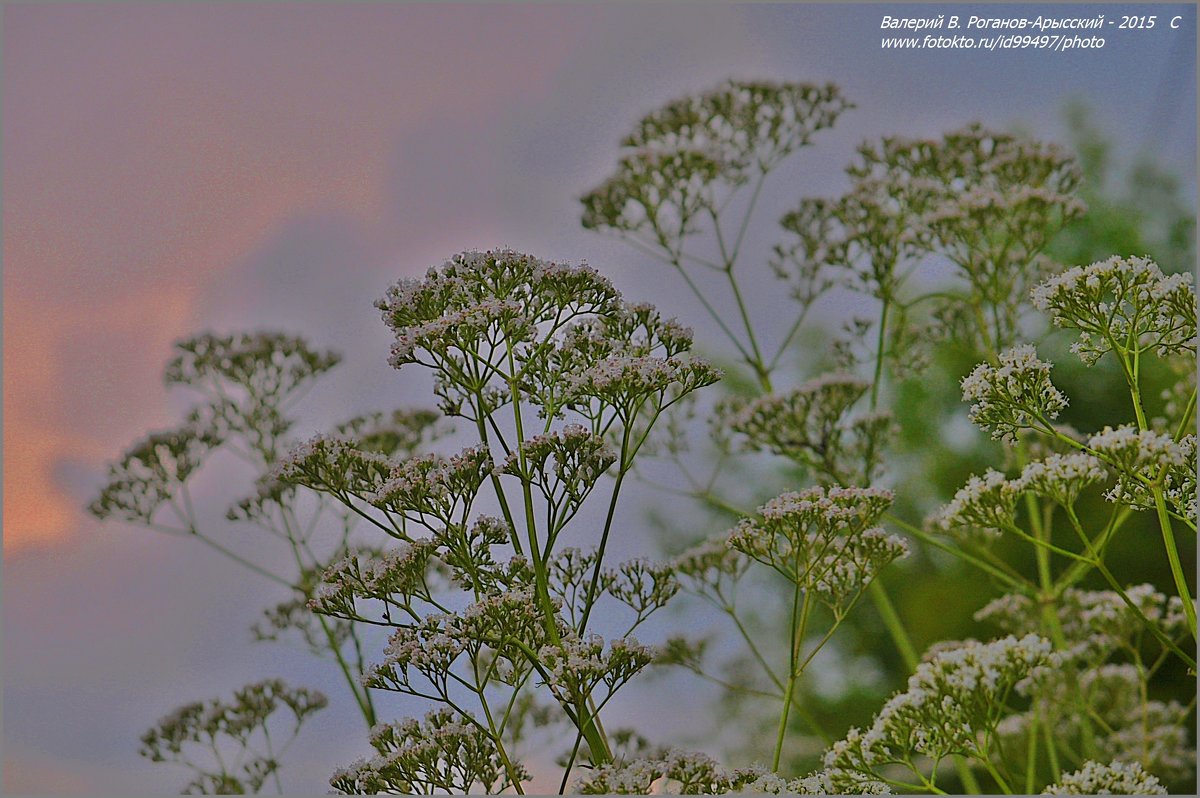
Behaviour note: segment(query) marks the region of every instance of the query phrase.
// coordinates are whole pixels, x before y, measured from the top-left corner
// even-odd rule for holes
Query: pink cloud
[[[167,417],[156,375],[171,342],[197,325],[197,299],[290,218],[323,207],[350,214],[379,239],[388,240],[385,185],[394,146],[434,114],[475,125],[502,106],[539,93],[584,32],[585,17],[565,9],[302,6],[283,14],[269,6],[125,6],[7,7],[4,12],[5,352],[5,550],[63,538],[78,518],[77,497],[66,496],[53,482],[54,464],[66,456],[99,464],[130,440],[129,418],[141,428]],[[78,412],[81,395],[96,407],[122,412]]]

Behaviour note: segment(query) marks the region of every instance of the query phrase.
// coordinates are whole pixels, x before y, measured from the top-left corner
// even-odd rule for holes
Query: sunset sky
[[[780,197],[837,191],[838,173],[860,140],[885,134],[932,135],[974,120],[1061,140],[1064,104],[1073,98],[1087,103],[1121,159],[1151,152],[1195,194],[1195,7],[1154,7],[1162,22],[1155,31],[1111,31],[1104,50],[1054,53],[881,52],[879,18],[913,12],[886,6],[618,5],[27,4],[3,7],[3,500],[4,784],[6,792],[172,792],[185,777],[137,758],[137,735],[181,701],[224,694],[246,681],[276,673],[338,693],[330,670],[279,648],[251,644],[246,628],[273,594],[226,562],[191,545],[117,523],[99,524],[81,512],[103,480],[104,464],[145,431],[172,425],[186,401],[165,391],[159,374],[174,340],[201,329],[282,328],[347,354],[338,380],[312,396],[306,433],[354,412],[428,399],[385,364],[389,337],[370,304],[399,276],[416,274],[459,250],[505,245],[557,260],[586,261],[610,275],[627,294],[654,300],[706,333],[701,315],[645,257],[579,227],[577,198],[612,169],[619,139],[641,114],[683,93],[709,88],[727,77],[836,82],[857,106],[801,163],[801,183],[777,186]],[[331,710],[321,729],[296,745],[300,758],[327,751],[288,774],[294,785],[323,785],[330,759],[341,764],[361,754],[365,741],[354,717]],[[1069,5],[1053,12],[1077,16],[1118,13],[1118,7]],[[1005,6],[1005,14],[1047,13],[1047,6]],[[1184,17],[1179,31],[1164,29],[1173,14]]]

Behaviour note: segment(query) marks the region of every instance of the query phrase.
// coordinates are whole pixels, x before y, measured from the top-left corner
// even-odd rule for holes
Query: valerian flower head
[[[331,369],[340,362],[341,356],[333,352],[312,349],[303,339],[274,332],[261,332],[221,336],[206,334],[175,343],[178,355],[168,363],[164,375],[167,384],[185,384],[207,391],[213,383],[238,386],[250,396],[261,399],[286,397],[310,380]]]
[[[947,257],[966,280],[973,300],[992,309],[991,317],[980,324],[971,318],[965,331],[1000,348],[1011,345],[1019,329],[1023,297],[1041,275],[1042,252],[1055,233],[1086,209],[1075,195],[1082,175],[1072,156],[1060,147],[997,132],[972,124],[935,140],[892,137],[859,148],[860,162],[847,170],[853,180],[881,182],[913,218],[904,225],[929,252]],[[896,229],[876,221],[880,236]]]
[[[691,582],[714,584],[726,577],[735,581],[745,572],[749,562],[743,554],[728,545],[728,534],[720,534],[696,544],[677,555],[671,561],[671,567],[674,573],[687,584]]]
[[[780,495],[760,508],[758,517],[745,519],[730,533],[729,546],[774,569],[785,577],[817,595],[836,615],[847,611],[861,592],[889,562],[908,553],[904,541],[873,525],[894,498],[889,491],[873,488],[816,488]]]
[[[1163,479],[1164,497],[1177,513],[1189,519],[1196,518],[1196,435],[1188,435],[1177,442],[1167,434],[1140,429],[1132,425],[1123,425],[1117,428],[1107,427],[1089,439],[1088,446],[1117,471],[1117,484],[1105,494],[1108,500],[1141,509],[1153,510],[1155,505],[1149,485],[1159,478],[1160,471],[1164,471]]]
[[[1072,506],[1085,487],[1105,481],[1108,475],[1099,459],[1082,451],[1068,454],[1050,454],[1043,459],[1031,462],[1025,466],[1015,485],[1020,492],[1028,491],[1038,496],[1048,498],[1066,507]]]
[[[667,150],[685,148],[720,154],[723,159],[744,169],[754,166],[764,170],[801,146],[809,144],[814,133],[830,126],[850,104],[842,98],[836,86],[758,81],[729,81],[713,90],[673,101],[643,118],[621,145],[628,147],[648,147]]]
[[[242,438],[248,449],[269,465],[277,458],[279,442],[292,426],[294,420],[285,414],[285,404],[298,398],[313,380],[337,365],[341,358],[336,353],[312,349],[303,339],[276,333],[244,333],[230,336],[202,335],[176,343],[177,356],[165,366],[164,377],[168,385],[186,385],[203,394],[207,400],[192,408],[188,415],[188,423],[225,440]]]
[[[701,150],[683,149],[672,151],[637,149],[623,156],[619,161],[616,174],[583,197],[582,225],[587,229],[609,229],[625,233],[642,233],[654,240],[674,242],[697,231],[696,220],[704,211],[716,211],[712,188],[726,173],[733,172],[730,165]]]
[[[1031,711],[1025,713],[1024,731],[1028,732],[1034,711],[1041,712],[1043,719],[1057,718],[1054,728],[1056,738],[1067,742],[1091,738],[1096,758],[1103,760],[1124,758],[1131,763],[1135,762],[1168,782],[1183,781],[1194,775],[1196,752],[1189,739],[1186,720],[1191,711],[1177,701],[1146,700],[1142,675],[1134,665],[1124,663],[1068,669],[1055,675]],[[1080,698],[1093,708],[1093,718],[1082,718],[1069,708]]]
[[[572,633],[564,636],[559,643],[545,645],[538,651],[539,671],[547,686],[563,706],[581,706],[591,697],[601,706],[634,676],[654,660],[655,652],[631,637],[610,640],[606,649],[604,638],[594,634],[581,638]]]
[[[963,487],[958,490],[952,500],[929,518],[932,526],[944,532],[969,536],[977,532],[993,535],[1013,525],[1015,516],[1017,500],[1021,494],[1022,487],[1019,482],[1007,479],[1005,475],[990,468],[982,477],[975,475],[971,476]]]
[[[142,735],[140,754],[154,762],[173,762],[185,765],[195,772],[195,778],[185,787],[184,792],[255,793],[279,767],[278,759],[259,752],[259,737],[269,745],[271,738],[268,725],[277,712],[285,708],[291,717],[285,723],[293,738],[308,717],[327,706],[328,701],[322,693],[304,688],[291,688],[280,679],[269,679],[247,685],[235,692],[232,701],[217,699],[186,704],[160,720],[158,724]],[[215,762],[205,762],[202,758],[216,750],[214,746],[237,751],[237,758],[227,764],[218,754]],[[280,740],[280,729],[275,729],[275,739],[285,745],[291,741],[286,732]]]
[[[871,478],[893,427],[890,415],[873,414],[856,418],[850,417],[850,409],[865,393],[870,386],[868,382],[852,375],[830,374],[809,381],[785,394],[769,394],[750,401],[734,411],[728,421],[730,428],[744,436],[748,448],[769,451],[786,457],[811,469],[823,478],[836,482],[852,482]]]
[[[1074,794],[1079,795],[1144,795],[1167,794],[1167,790],[1155,776],[1147,772],[1136,762],[1122,762],[1116,760],[1107,765],[1088,760],[1080,770],[1063,774],[1057,783],[1047,786],[1041,794],[1052,795]]]
[[[1098,761],[1120,760],[1139,765],[1169,782],[1181,782],[1194,777],[1196,753],[1187,733],[1189,709],[1176,701],[1164,702],[1146,698],[1143,677],[1134,664],[1085,664],[1061,669],[1041,680],[1034,690],[1025,689],[1032,697],[1030,709],[1005,719],[998,729],[1003,747],[1027,745],[1031,735],[1042,735],[1047,726],[1064,748],[1089,748]],[[1082,715],[1073,709],[1081,703],[1092,708],[1088,715]]]
[[[405,604],[414,594],[426,591],[426,572],[438,546],[432,541],[425,540],[399,544],[384,553],[354,552],[327,568],[309,603],[310,609],[317,613],[350,619],[361,617],[355,606],[358,599],[386,602],[397,600]]]
[[[1142,617],[1155,624],[1169,637],[1176,638],[1187,630],[1182,603],[1178,597],[1167,597],[1148,583],[1127,588],[1125,594],[1140,613],[1142,618],[1114,591],[1090,591],[1071,588],[1062,592],[1055,609],[1066,644],[1065,657],[1070,660],[1093,664],[1104,661],[1116,651],[1135,651],[1148,634]],[[977,612],[974,619],[995,624],[1003,631],[1017,633],[1038,626],[1043,607],[1026,596],[1011,594],[994,600]]]
[[[561,334],[521,354],[523,365],[520,387],[524,395],[538,407],[541,417],[562,417],[567,409],[575,410],[599,430],[605,425],[597,423],[599,417],[613,406],[626,415],[632,412],[631,403],[637,405],[646,400],[664,401],[669,389],[672,401],[719,377],[719,373],[703,362],[684,357],[691,347],[692,332],[673,319],[664,318],[649,304],[620,303],[605,313],[575,319],[562,326]],[[612,384],[624,374],[633,378],[626,384]],[[668,381],[646,379],[655,370]],[[696,379],[707,372],[706,380]]]
[[[1164,275],[1153,261],[1140,257],[1114,258],[1086,266],[1077,266],[1042,283],[1032,293],[1034,305],[1049,314],[1055,325],[1077,330],[1080,336],[1071,349],[1088,365],[1094,364],[1108,351],[1137,353],[1153,349],[1161,355],[1186,354],[1196,357],[1196,299],[1189,274]]]
[[[436,614],[426,616],[413,625],[400,627],[392,634],[385,648],[383,661],[367,668],[361,677],[364,687],[417,695],[422,693],[423,684],[413,682],[413,674],[420,675],[427,682],[437,687],[444,687],[455,662],[472,644],[461,618],[455,615]]]
[[[669,563],[654,562],[646,559],[634,559],[621,564],[615,568],[602,570],[601,584],[605,593],[631,609],[635,614],[635,625],[666,604],[678,591],[680,586]]]
[[[825,756],[825,766],[869,774],[892,762],[910,762],[916,754],[938,759],[954,754],[980,756],[985,735],[995,728],[1005,713],[1004,699],[1015,686],[1040,669],[1054,666],[1058,662],[1051,642],[1032,634],[1019,639],[1011,636],[985,644],[973,642],[940,653],[918,665],[905,690],[889,699],[865,733],[853,728],[844,740],[834,744]]]
[[[610,229],[622,234],[636,233],[672,251],[683,237],[696,230],[696,217],[707,211],[717,212],[717,187],[736,188],[745,184],[753,174],[764,174],[797,149],[810,143],[815,132],[830,126],[849,105],[833,85],[730,81],[712,91],[675,100],[643,118],[621,144],[627,150],[614,175],[582,198],[584,227],[591,229]]]
[[[784,215],[780,221],[781,228],[796,238],[791,243],[775,247],[772,266],[778,276],[792,283],[794,297],[804,306],[835,284],[883,300],[889,300],[895,295],[900,277],[898,271],[903,264],[927,252],[930,243],[926,229],[919,223],[920,197],[896,182],[869,178],[856,179],[848,192],[834,200],[809,198],[802,200],[798,208]]]
[[[337,495],[364,496],[376,490],[389,476],[395,465],[394,461],[382,454],[360,450],[347,437],[317,435],[292,449],[275,464],[271,477],[282,484],[300,486]]]
[[[402,516],[429,516],[447,524],[451,523],[455,512],[464,507],[470,507],[482,484],[492,474],[493,462],[488,447],[476,444],[448,458],[434,454],[416,456],[392,468],[386,480],[371,494],[366,497],[374,506]]]
[[[333,788],[342,794],[468,793],[479,788],[491,794],[512,787],[514,777],[519,782],[530,778],[520,763],[512,763],[509,769],[488,733],[469,716],[459,716],[445,708],[428,713],[423,721],[408,719],[395,723],[378,725],[371,730],[371,743],[378,755],[336,771],[329,781]]]
[[[514,475],[539,487],[547,498],[556,501],[569,500],[576,503],[587,495],[600,477],[616,460],[616,454],[604,439],[580,424],[569,424],[561,430],[528,438],[499,465],[501,473]]]
[[[816,771],[802,778],[787,779],[758,766],[726,770],[707,754],[671,748],[660,756],[639,758],[598,767],[576,782],[575,792],[579,794],[691,794],[714,795],[733,793],[801,795],[885,795],[891,792],[886,783],[857,774],[830,769]]]
[[[448,430],[442,415],[435,411],[427,409],[406,409],[387,412],[375,412],[357,416],[338,425],[334,430],[334,436],[349,440],[355,448],[365,452],[371,452],[394,458],[405,458],[417,454],[422,446],[433,442],[447,434]]]
[[[458,254],[438,268],[431,268],[423,279],[403,279],[391,287],[384,298],[377,303],[385,322],[396,334],[390,363],[397,368],[409,362],[421,362],[434,368],[445,379],[470,382],[465,386],[467,396],[486,385],[491,372],[499,373],[515,346],[534,345],[538,338],[555,331],[542,329],[571,314],[605,314],[618,307],[619,294],[609,281],[587,265],[573,266],[550,262],[507,249]],[[479,364],[487,364],[478,378],[467,376],[478,371]],[[477,363],[477,368],[467,369],[467,363]]]
[[[280,510],[294,499],[296,492],[296,485],[279,481],[272,472],[266,472],[255,481],[255,492],[233,503],[226,511],[226,518],[231,521],[240,521],[270,526],[274,521],[273,515],[276,510]]]
[[[891,789],[885,782],[852,772],[835,769],[821,769],[801,778],[788,779],[759,767],[734,769],[731,781],[734,792],[756,794],[801,795],[891,795]]]
[[[183,485],[200,467],[211,450],[220,445],[221,440],[210,431],[188,425],[178,429],[151,434],[128,450],[119,461],[109,466],[108,482],[88,508],[90,513],[100,519],[112,517],[148,524],[153,523],[155,514],[162,505],[171,501]]]
[[[492,548],[510,543],[515,537],[512,528],[502,519],[490,516],[479,516],[473,524],[452,523],[435,532],[434,539],[440,547],[438,557],[449,570],[453,581],[464,589],[475,591],[480,590],[488,593],[499,592],[526,582],[525,575],[528,564],[523,558],[513,558],[503,565],[499,564],[493,554]]]
[[[671,357],[612,355],[567,378],[565,404],[581,412],[595,400],[616,410],[621,419],[628,423],[636,409],[649,398],[655,397],[660,405],[700,388],[716,383],[721,378],[721,372],[702,360]]]
[[[339,618],[318,619],[305,597],[297,596],[271,606],[264,610],[259,620],[251,626],[251,632],[256,642],[281,641],[293,633],[302,640],[305,646],[314,656],[319,657],[328,653],[331,642],[339,647],[349,641],[353,630],[350,622]]]
[[[662,758],[634,760],[626,763],[615,763],[598,767],[575,783],[575,792],[579,794],[648,794],[655,791],[671,794],[718,794],[729,792],[732,786],[730,778],[714,759],[703,753],[672,749]]]
[[[1067,399],[1052,383],[1049,376],[1051,364],[1037,358],[1036,351],[1032,345],[1020,345],[1001,353],[999,357],[1000,365],[980,364],[962,381],[963,400],[973,402],[969,412],[970,420],[985,430],[990,431],[993,438],[1015,440],[1017,431],[1045,424],[1056,417],[1067,405]]]

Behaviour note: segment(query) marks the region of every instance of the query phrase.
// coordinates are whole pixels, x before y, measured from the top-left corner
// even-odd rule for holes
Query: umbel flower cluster
[[[248,685],[237,691],[229,703],[218,699],[187,704],[178,708],[142,736],[140,753],[151,761],[176,763],[187,766],[195,774],[184,789],[185,793],[241,794],[257,792],[270,780],[279,785],[280,756],[308,718],[329,703],[323,694],[303,688],[289,688],[282,680],[272,679]]]
[[[719,378],[716,369],[688,355],[692,333],[645,304],[626,303],[607,280],[590,267],[556,264],[509,250],[462,253],[419,279],[399,281],[378,305],[396,338],[390,361],[397,368],[419,365],[432,370],[442,413],[465,420],[478,440],[454,455],[420,454],[399,458],[363,447],[349,435],[319,436],[293,449],[273,470],[278,482],[324,493],[371,522],[387,543],[381,551],[352,553],[327,569],[308,606],[341,622],[392,627],[382,659],[362,672],[364,689],[408,694],[440,705],[421,725],[414,721],[372,732],[378,755],[337,774],[333,786],[348,792],[517,789],[529,778],[515,754],[530,721],[566,723],[576,737],[567,772],[577,760],[601,766],[613,758],[598,714],[625,684],[653,661],[654,651],[630,635],[678,590],[669,569],[641,560],[612,567],[605,559],[622,483],[656,419],[677,400]],[[560,545],[595,492],[605,492],[609,513],[595,549]],[[622,633],[605,638],[591,627],[600,617]]]
[[[800,197],[779,220],[782,238],[756,267],[745,254],[767,178],[783,163],[806,152],[853,107],[834,85],[734,80],[647,113],[626,136],[613,174],[581,198],[583,227],[617,236],[673,270],[726,341],[730,378],[693,353],[693,332],[648,304],[628,301],[599,270],[504,249],[465,252],[390,287],[376,306],[393,337],[390,366],[431,376],[436,407],[368,413],[299,440],[294,406],[340,359],[285,334],[202,335],[179,344],[166,378],[200,397],[179,428],[150,435],[116,463],[91,512],[203,542],[285,592],[253,628],[258,640],[295,640],[337,669],[364,723],[363,756],[335,770],[329,784],[342,794],[487,792],[865,794],[907,793],[1148,794],[1195,786],[1194,704],[1179,686],[1195,673],[1196,611],[1186,568],[1196,532],[1196,300],[1189,276],[1164,273],[1149,257],[1127,256],[1067,267],[1047,257],[1060,230],[1083,218],[1079,165],[1060,147],[970,124],[929,140],[890,136],[858,147],[840,197]],[[192,790],[238,792],[277,786],[285,706],[292,735],[325,699],[271,680],[246,687],[231,703],[188,704],[145,736],[146,756],[193,767]],[[675,666],[722,689],[724,727],[748,730],[724,765],[706,753],[655,745],[612,719],[629,715],[631,687],[658,666]],[[617,560],[613,552],[646,537],[626,495],[634,478],[695,500],[699,516],[655,506],[670,528],[669,559]],[[225,510],[232,534],[221,534],[192,506],[192,485],[211,461],[249,468],[254,486]],[[801,346],[810,310],[849,291],[868,315],[848,320],[827,352]],[[748,303],[748,267],[781,279],[784,312]],[[1162,574],[1144,577],[1119,560],[1132,546],[1161,553]],[[954,617],[978,639],[937,640],[924,613]],[[266,568],[246,529],[279,548],[291,570]],[[966,405],[942,411],[933,377],[959,387]],[[1060,338],[1084,364],[1052,363]],[[942,434],[963,420],[979,428],[973,435]],[[695,447],[695,432],[707,412],[710,435]],[[678,479],[659,485],[664,464]]]

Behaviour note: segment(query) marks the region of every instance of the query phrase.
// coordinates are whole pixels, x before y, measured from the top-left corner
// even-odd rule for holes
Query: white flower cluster
[[[394,724],[380,724],[371,729],[370,740],[378,754],[368,760],[361,760],[348,767],[337,769],[330,780],[331,787],[343,794],[402,794],[467,793],[480,788],[489,793],[499,792],[513,785],[510,773],[520,782],[530,777],[518,762],[507,767],[489,734],[468,716],[458,717],[448,709],[429,712],[423,721],[408,719]]]
[[[419,448],[444,436],[449,431],[442,415],[436,411],[423,408],[407,408],[386,412],[374,412],[354,417],[338,425],[333,432],[335,436],[349,439],[357,449],[396,458],[410,457],[418,453]]]
[[[1056,454],[1052,453],[1042,459],[1029,462],[1018,477],[1011,479],[993,469],[988,469],[983,476],[972,475],[964,486],[958,490],[952,500],[929,517],[929,525],[944,532],[965,536],[981,533],[988,536],[994,536],[1014,525],[1018,498],[1026,492],[1051,499],[1065,506],[1072,506],[1086,487],[1104,481],[1108,475],[1098,458],[1084,453]]]
[[[175,343],[177,355],[166,367],[164,377],[168,385],[181,384],[203,389],[211,382],[220,382],[228,386],[235,386],[258,403],[284,398],[312,379],[336,366],[341,360],[340,355],[330,351],[313,350],[303,339],[274,332],[258,332],[221,336],[206,334]]]
[[[1148,795],[1167,794],[1167,790],[1156,777],[1146,772],[1139,764],[1114,761],[1106,765],[1090,760],[1078,771],[1063,774],[1057,783],[1047,786],[1042,794],[1051,795]]]
[[[801,778],[787,779],[760,767],[739,768],[727,771],[705,753],[670,749],[661,756],[611,764],[596,768],[575,783],[574,791],[578,794],[622,794],[626,795],[677,794],[719,795],[732,793],[747,794],[808,795],[885,795],[892,793],[883,781],[832,769],[820,770]]]
[[[905,691],[894,695],[881,709],[870,728],[863,732],[852,728],[844,740],[834,744],[824,757],[826,767],[872,774],[891,762],[914,767],[913,758],[921,754],[937,760],[952,754],[982,756],[987,732],[995,728],[1006,711],[1003,698],[1020,682],[1041,669],[1056,666],[1058,659],[1050,642],[1033,634],[1020,638],[1010,636],[985,644],[972,641],[954,649],[944,650],[918,666]]]
[[[539,649],[546,644],[546,631],[531,588],[520,588],[487,596],[473,603],[460,613],[431,613],[409,625],[399,626],[389,639],[382,662],[367,669],[362,676],[363,686],[428,697],[428,691],[413,683],[413,673],[421,675],[438,695],[444,696],[452,678],[451,669],[464,651],[476,655],[488,648],[505,668],[496,670],[499,678],[527,673],[529,664],[525,651]]]
[[[188,425],[179,429],[151,434],[128,450],[119,461],[109,466],[108,482],[88,508],[90,513],[101,520],[111,517],[152,524],[156,511],[172,498],[180,488],[200,467],[208,455],[222,441],[209,431]]]
[[[746,437],[746,448],[770,451],[788,458],[835,482],[857,482],[870,479],[893,428],[890,414],[874,414],[853,419],[849,417],[850,409],[868,390],[870,383],[852,375],[828,374],[807,382],[785,394],[770,394],[759,397],[736,409],[728,419],[728,427]]]
[[[254,493],[231,504],[226,511],[227,520],[254,523],[270,527],[274,520],[272,516],[273,511],[286,505],[296,493],[295,485],[280,482],[271,472],[266,472],[255,481]]]
[[[678,99],[644,117],[621,144],[626,150],[614,175],[583,197],[583,226],[589,229],[608,229],[623,233],[640,233],[669,250],[694,229],[693,221],[700,212],[717,209],[713,189],[720,184],[735,188],[745,184],[752,172],[765,173],[794,151],[809,143],[815,132],[830,126],[848,105],[834,85],[730,81],[711,91]]]
[[[952,500],[930,517],[930,525],[945,532],[968,535],[978,532],[994,535],[1014,524],[1016,504],[1020,491],[1017,485],[995,470],[989,469],[983,476],[972,475],[964,486],[958,490]]]
[[[1064,653],[1067,659],[1097,665],[1118,650],[1133,651],[1139,646],[1144,635],[1148,634],[1143,622],[1115,590],[1090,591],[1071,588],[1062,592],[1056,606],[1056,613],[1068,647]],[[1181,600],[1174,596],[1168,597],[1148,583],[1127,588],[1125,594],[1146,620],[1157,625],[1167,637],[1176,638],[1185,633],[1187,628]],[[1011,594],[994,600],[977,612],[974,619],[997,624],[1003,631],[1016,632],[1038,626],[1042,608],[1027,596]]]
[[[997,729],[1005,750],[1023,750],[1032,735],[1044,733],[1038,725],[1049,724],[1057,741],[1070,750],[1089,750],[1100,760],[1121,759],[1136,763],[1168,782],[1184,782],[1195,775],[1196,752],[1189,739],[1187,719],[1190,710],[1176,701],[1164,702],[1146,698],[1142,673],[1132,664],[1079,665],[1075,668],[1064,662],[1064,667],[1046,675],[1035,685],[1023,685],[1032,698],[1031,709],[1004,719]],[[1089,707],[1086,714],[1079,711],[1080,706]]]
[[[701,360],[685,357],[692,344],[692,332],[673,319],[665,319],[650,305],[642,303],[621,303],[602,314],[574,320],[563,326],[561,336],[519,351],[522,393],[535,404],[541,417],[561,417],[568,408],[587,419],[594,430],[605,428],[600,416],[613,407],[626,418],[645,401],[663,402],[668,393],[676,397],[719,379],[720,373]]]
[[[680,587],[670,564],[641,559],[634,559],[621,564],[614,569],[605,569],[601,575],[601,584],[605,593],[634,612],[635,616],[634,625],[638,625],[654,612],[664,606],[676,594]]]
[[[1115,257],[1086,266],[1075,267],[1042,283],[1031,293],[1035,306],[1049,314],[1056,326],[1078,329],[1080,336],[1072,348],[1089,366],[1099,360],[1106,352],[1126,349],[1137,352],[1153,349],[1164,355],[1184,353],[1196,354],[1196,297],[1191,285],[1191,274],[1165,275],[1153,261],[1137,257],[1125,258]]]
[[[548,262],[507,248],[484,252],[472,251],[457,254],[439,267],[431,268],[423,279],[403,279],[394,284],[377,304],[386,323],[398,334],[455,313],[483,306],[486,316],[491,311],[520,314],[531,323],[540,324],[553,318],[558,308],[574,307],[583,312],[601,312],[615,307],[619,300],[619,294],[608,279],[586,265],[577,266]]]
[[[610,229],[623,233],[642,232],[654,240],[676,242],[696,231],[695,219],[704,211],[715,210],[712,188],[730,169],[730,165],[703,151],[688,149],[669,151],[639,149],[621,157],[615,174],[584,197],[582,223],[586,229]]]
[[[1104,482],[1108,475],[1101,462],[1095,457],[1086,453],[1077,452],[1066,454],[1054,453],[1026,465],[1016,482],[1020,490],[1031,492],[1038,496],[1050,499],[1064,506],[1072,506],[1086,487]]]
[[[670,357],[612,355],[595,363],[578,373],[567,377],[566,388],[567,404],[576,409],[594,399],[616,408],[620,417],[628,423],[634,411],[649,397],[657,397],[660,405],[669,392],[679,396],[714,383],[720,379],[722,372],[701,360]]]
[[[342,436],[317,435],[291,449],[276,463],[270,475],[281,483],[300,486],[337,495],[364,496],[374,492],[389,476],[396,463],[383,454],[359,450],[350,439]]]
[[[493,462],[488,448],[481,444],[467,448],[448,458],[433,454],[416,456],[394,467],[386,480],[372,493],[363,497],[376,507],[403,515],[431,516],[446,524],[451,524],[457,508],[470,506],[483,483],[492,474]]]
[[[434,533],[434,540],[441,546],[437,557],[449,569],[451,579],[466,591],[491,593],[500,592],[515,586],[527,584],[531,580],[529,563],[523,556],[514,556],[503,564],[498,563],[492,552],[494,547],[510,543],[515,537],[513,530],[504,519],[481,515],[470,525],[463,523],[451,523]]]
[[[426,573],[437,546],[432,540],[403,543],[377,556],[366,554],[352,554],[327,568],[308,605],[314,612],[349,619],[360,617],[356,609],[356,599],[369,599],[388,603],[396,601],[407,603],[416,594],[427,592]]]
[[[142,735],[140,754],[154,762],[171,762],[188,767],[195,775],[182,792],[229,794],[257,793],[280,764],[271,748],[270,722],[285,706],[291,717],[275,730],[275,740],[286,748],[308,717],[327,706],[327,698],[318,691],[301,688],[291,688],[278,678],[246,685],[235,692],[232,701],[217,699],[190,703],[179,707]],[[236,754],[223,759],[218,750]],[[205,757],[216,761],[205,762]]]
[[[536,321],[526,313],[526,306],[516,300],[485,299],[467,307],[446,311],[441,315],[418,324],[397,329],[388,362],[397,369],[408,363],[422,362],[418,353],[423,350],[432,356],[435,364],[481,352],[490,353],[491,340],[501,337],[512,342],[530,341],[536,333]]]
[[[655,659],[655,651],[631,637],[610,640],[606,649],[604,639],[598,635],[592,634],[582,638],[572,634],[563,638],[560,644],[543,646],[538,653],[538,658],[546,684],[562,704],[568,706],[583,706],[589,698],[595,701],[598,709],[621,687]]]
[[[837,615],[845,611],[887,563],[907,554],[907,543],[873,524],[894,499],[890,491],[874,488],[827,488],[815,487],[799,492],[785,493],[759,508],[759,518],[745,519],[730,533],[729,546],[774,569],[786,578],[816,595]]]
[[[984,363],[977,366],[961,383],[964,400],[974,402],[969,412],[969,419],[980,427],[991,432],[993,438],[1015,440],[1018,430],[1046,424],[1057,416],[1067,405],[1067,398],[1052,384],[1049,374],[1052,364],[1038,359],[1035,348],[1031,345],[1020,345],[1002,352],[999,357],[999,367]]]
[[[833,769],[821,769],[801,778],[787,779],[773,773],[754,768],[734,770],[734,791],[740,793],[790,795],[891,795],[891,789],[885,782],[852,772]]]
[[[1072,157],[1061,148],[985,129],[976,124],[947,133],[938,140],[891,137],[858,148],[861,162],[846,170],[854,181],[877,181],[887,186],[910,217],[906,225],[927,252],[945,257],[955,264],[969,285],[972,300],[991,309],[987,320],[967,320],[962,332],[1000,348],[1011,345],[1020,329],[1021,299],[1039,276],[1040,255],[1056,232],[1085,210],[1075,193],[1082,176]],[[884,263],[901,242],[890,217],[872,218],[866,240],[876,230],[880,239],[896,241],[891,248],[874,254]]]
[[[1142,676],[1134,665],[1126,664],[1111,664],[1080,673],[1078,681],[1080,690],[1103,721],[1103,732],[1095,742],[1098,757],[1106,759],[1131,758],[1155,774],[1169,781],[1182,781],[1195,774],[1196,751],[1189,739],[1187,728],[1188,708],[1174,700],[1166,702],[1144,698]],[[1072,714],[1066,717],[1067,733],[1079,733],[1069,726],[1080,726],[1080,719]]]
[[[501,473],[514,475],[539,487],[548,500],[559,501],[569,499],[575,504],[584,498],[599,478],[616,459],[616,454],[604,439],[580,424],[568,424],[561,430],[529,438],[521,444],[519,450],[511,452],[500,466]]]
[[[414,625],[400,627],[391,636],[385,649],[383,662],[370,667],[364,671],[361,681],[364,687],[418,695],[423,695],[421,685],[414,685],[412,673],[419,674],[435,688],[445,688],[452,666],[470,644],[462,619],[453,615],[427,615]]]
[[[1117,428],[1108,427],[1090,438],[1087,444],[1118,471],[1118,483],[1105,495],[1112,501],[1147,510],[1154,509],[1154,501],[1148,484],[1158,480],[1160,471],[1166,470],[1163,482],[1164,496],[1180,515],[1194,520],[1196,516],[1196,435],[1190,434],[1178,441],[1165,434],[1149,430],[1139,430],[1131,425],[1123,425]]]
[[[750,561],[740,552],[729,546],[729,537],[727,533],[713,536],[683,551],[671,560],[671,568],[684,587],[694,592],[718,590],[722,584],[736,582],[747,569]]]
[[[882,300],[894,297],[900,278],[898,272],[905,263],[926,253],[931,245],[928,229],[920,223],[919,209],[923,192],[896,182],[871,178],[855,179],[848,193],[835,199],[807,198],[780,220],[780,227],[797,238],[793,243],[776,246],[771,264],[777,275],[793,284],[793,296],[803,305],[809,304],[835,283]],[[924,193],[936,188],[934,181],[921,181]]]

